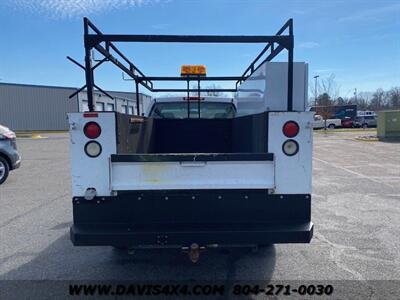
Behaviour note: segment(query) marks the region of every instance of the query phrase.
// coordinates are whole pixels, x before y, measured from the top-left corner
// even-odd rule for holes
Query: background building
[[[77,91],[77,88],[20,84],[4,83],[0,83],[0,124],[4,125],[13,130],[68,130],[67,113],[88,110],[87,92],[81,92],[71,99],[68,99],[70,95]],[[115,98],[111,100],[108,96],[96,91],[94,96],[96,101],[96,110],[101,111],[116,111],[131,114],[136,114],[136,94],[129,92],[106,91]],[[140,111],[142,112],[146,109],[151,97],[147,95],[140,93],[139,98]]]

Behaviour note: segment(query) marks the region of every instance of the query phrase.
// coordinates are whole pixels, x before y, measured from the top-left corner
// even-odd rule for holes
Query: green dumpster
[[[377,134],[379,139],[396,138],[400,138],[400,110],[390,110],[386,111],[379,111],[378,113]]]

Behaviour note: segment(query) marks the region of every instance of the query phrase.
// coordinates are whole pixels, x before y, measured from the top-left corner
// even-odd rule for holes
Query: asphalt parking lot
[[[69,227],[72,220],[69,165],[68,140],[67,134],[53,134],[44,139],[18,139],[18,146],[23,159],[21,168],[11,173],[7,182],[0,187],[0,279],[69,279],[198,280],[377,280],[400,279],[400,143],[368,142],[353,139],[361,132],[339,132],[326,134],[317,131],[314,135],[313,188],[313,221],[315,225],[315,233],[311,244],[273,245],[257,253],[227,253],[219,251],[204,253],[197,264],[193,264],[179,251],[162,251],[138,252],[133,256],[123,255],[110,248],[100,247],[73,247],[69,239]]]

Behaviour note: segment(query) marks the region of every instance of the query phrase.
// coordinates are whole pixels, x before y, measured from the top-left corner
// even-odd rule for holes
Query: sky
[[[400,85],[400,1],[396,0],[324,0],[282,0],[278,1],[244,0],[171,0],[167,1],[159,0],[0,0],[0,82],[79,87],[84,84],[84,72],[66,59],[67,54],[82,63],[84,58],[83,37],[83,16],[87,17],[105,33],[138,34],[273,35],[291,17],[294,21],[295,48],[294,55],[295,61],[306,61],[309,65],[310,88],[314,83],[313,76],[319,75],[321,81],[333,75],[338,94],[343,97],[352,97],[355,88],[360,92],[372,92],[379,88],[387,89]],[[148,76],[179,76],[181,64],[205,64],[209,76],[239,76],[265,45],[259,44],[199,44],[119,43],[118,47]],[[133,82],[122,80],[121,71],[107,63],[95,70],[95,83],[106,90],[133,91]],[[156,87],[185,87],[178,83],[161,83]],[[222,87],[231,88],[234,82],[217,83]],[[101,58],[101,54],[95,53],[95,59]],[[286,58],[279,56],[277,62]]]

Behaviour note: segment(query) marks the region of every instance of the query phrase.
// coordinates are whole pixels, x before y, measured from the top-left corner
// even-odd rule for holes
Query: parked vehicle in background
[[[376,112],[372,111],[357,111],[357,117],[370,116],[377,116]]]
[[[370,115],[372,116],[368,116],[356,117],[356,118],[354,122],[354,127],[362,128],[375,127],[377,126],[377,118],[378,117]]]
[[[352,128],[354,125],[354,123],[352,119],[348,117],[345,117],[347,118],[341,120],[341,126],[344,128]]]
[[[17,151],[16,141],[16,137],[15,133],[8,128],[4,126],[0,125],[0,185],[5,182],[9,174],[9,171],[18,168],[20,165],[21,158]]]
[[[317,115],[321,115],[325,116],[329,119],[343,119],[347,117],[353,119],[358,115],[357,106],[358,105],[331,105],[329,106],[313,106],[309,107],[308,111],[314,111]]]
[[[313,127],[314,129],[318,129],[325,128],[325,121],[321,115],[314,115]],[[339,119],[327,119],[326,122],[326,128],[333,129],[337,127],[341,127],[342,125],[341,120]]]

